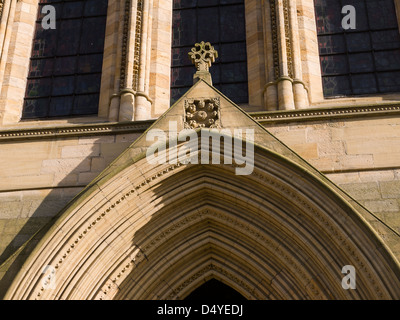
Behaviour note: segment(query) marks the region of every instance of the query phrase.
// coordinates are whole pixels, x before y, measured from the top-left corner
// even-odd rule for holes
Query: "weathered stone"
[[[379,183],[380,188],[382,195],[383,198],[392,198],[396,199],[400,198],[400,181],[398,180],[394,181],[383,181]]]

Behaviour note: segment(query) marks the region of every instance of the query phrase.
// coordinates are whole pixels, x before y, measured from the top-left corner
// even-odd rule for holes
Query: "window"
[[[173,0],[173,9],[172,59],[171,82],[171,104],[181,97],[193,84],[194,67],[189,58],[188,53],[195,43],[203,41],[211,43],[218,52],[219,57],[210,69],[212,75],[213,85],[233,101],[239,104],[248,102],[247,63],[244,0]]]
[[[400,92],[400,38],[394,4],[394,0],[315,0],[316,20],[324,94],[325,97],[358,95],[379,93]],[[342,19],[345,15],[340,13],[344,5],[353,5],[356,10],[356,29],[343,30],[342,25]]]
[[[22,117],[24,119],[97,114],[99,97],[104,45],[106,18],[108,0],[69,1],[53,0],[42,0],[39,5],[38,16],[34,38]],[[56,29],[43,29],[41,25],[42,18],[46,15],[41,13],[43,5],[53,5],[56,11]]]

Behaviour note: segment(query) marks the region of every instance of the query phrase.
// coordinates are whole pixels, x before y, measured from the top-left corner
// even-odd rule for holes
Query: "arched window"
[[[22,119],[97,114],[99,97],[104,45],[106,18],[108,0],[69,1],[59,0],[52,1],[42,0],[39,5],[37,22],[35,31],[26,91],[22,115]],[[43,5],[52,5],[56,12],[56,29],[43,29],[42,20],[46,14],[42,14]]]
[[[214,86],[236,103],[240,104],[248,102],[247,63],[244,0],[173,0],[172,57],[171,84],[171,104],[180,98],[193,84],[194,67],[189,58],[188,53],[195,43],[203,41],[211,43],[218,52],[219,57],[210,69]]]
[[[324,93],[325,97],[358,95],[379,93],[400,92],[400,39],[395,9],[394,0],[315,0],[317,31]],[[342,29],[342,20],[345,16],[342,12],[342,8],[346,5],[353,5],[356,11],[356,28],[346,30]]]

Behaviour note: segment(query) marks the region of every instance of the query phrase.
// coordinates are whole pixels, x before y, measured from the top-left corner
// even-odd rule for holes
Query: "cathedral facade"
[[[8,300],[29,299],[56,299],[177,300],[214,293],[252,300],[339,299],[400,299],[400,0],[34,0],[2,0],[0,8],[0,298]]]

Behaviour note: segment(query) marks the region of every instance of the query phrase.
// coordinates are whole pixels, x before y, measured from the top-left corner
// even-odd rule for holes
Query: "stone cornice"
[[[297,122],[330,120],[355,118],[396,116],[400,116],[400,104],[392,103],[394,104],[354,106],[347,106],[323,108],[315,108],[296,110],[273,111],[253,112],[248,114],[261,124],[267,124]],[[5,141],[31,139],[53,138],[79,136],[116,134],[131,133],[139,133],[143,132],[153,124],[156,120],[147,120],[145,121],[121,122],[106,122],[86,124],[69,124],[45,127],[34,126],[17,128],[13,128],[0,130],[0,142]]]
[[[65,137],[93,135],[119,134],[126,133],[144,132],[155,120],[148,120],[146,121],[124,122],[94,123],[90,124],[61,125],[53,127],[43,127],[17,128],[2,130],[0,130],[0,141],[8,140],[31,139]]]
[[[258,112],[253,112],[249,114],[257,121],[262,124],[273,123],[300,122],[305,121],[331,120],[334,119],[361,118],[368,117],[378,117],[400,115],[400,104],[380,104],[357,106],[346,106],[323,108],[313,108],[297,110],[270,111]]]

